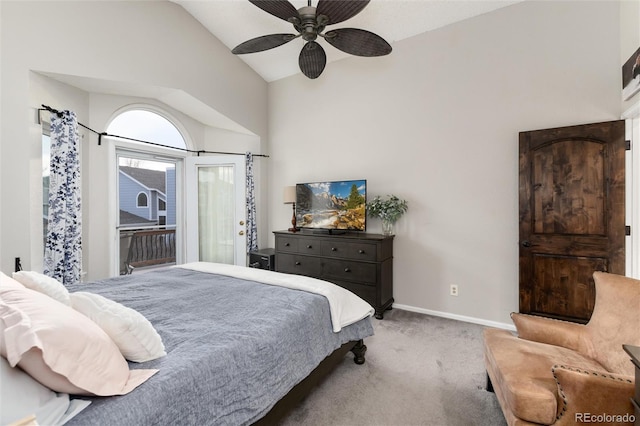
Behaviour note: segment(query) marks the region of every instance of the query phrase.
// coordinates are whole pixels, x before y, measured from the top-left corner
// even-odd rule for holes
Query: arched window
[[[137,207],[148,207],[148,198],[146,193],[142,192],[140,192],[137,197]]]
[[[115,245],[118,269],[121,274],[130,272],[127,261],[136,233],[154,229],[157,238],[152,239],[150,248],[136,261],[143,262],[154,260],[155,253],[164,252],[157,247],[169,245],[173,253],[182,253],[184,241],[175,237],[179,223],[178,219],[182,207],[181,202],[182,196],[180,182],[180,174],[175,172],[182,170],[185,153],[176,151],[188,149],[185,128],[174,118],[153,105],[129,105],[118,112],[107,127],[106,132],[114,138],[109,138],[116,148],[115,165],[118,169],[116,185],[115,203],[118,207],[115,233],[120,237],[120,244]]]
[[[131,109],[120,114],[112,120],[107,129],[107,132],[116,136],[122,136],[148,142],[182,149],[186,148],[185,138],[172,122],[158,113],[143,109]]]

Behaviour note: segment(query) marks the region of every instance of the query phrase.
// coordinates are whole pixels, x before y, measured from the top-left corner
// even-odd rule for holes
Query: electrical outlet
[[[458,286],[454,284],[453,284],[451,285],[450,286],[450,295],[453,296],[457,296],[459,295],[458,290]]]

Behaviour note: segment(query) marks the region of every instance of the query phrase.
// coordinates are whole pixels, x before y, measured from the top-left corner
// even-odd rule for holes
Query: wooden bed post
[[[364,345],[363,340],[359,340],[350,351],[353,352],[354,356],[354,362],[359,365],[364,364],[365,362],[365,353],[367,349],[366,345]]]

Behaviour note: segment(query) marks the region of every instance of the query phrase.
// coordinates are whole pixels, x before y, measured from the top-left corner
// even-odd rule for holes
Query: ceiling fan
[[[232,50],[232,54],[244,54],[260,52],[280,46],[300,37],[306,41],[299,56],[299,66],[304,75],[311,79],[318,78],[326,66],[326,54],[321,45],[315,41],[319,36],[338,49],[353,55],[369,57],[387,55],[392,51],[392,47],[381,37],[369,31],[353,28],[342,28],[323,32],[326,26],[339,23],[351,18],[356,15],[366,7],[370,0],[319,0],[316,8],[311,6],[311,0],[308,0],[308,6],[297,9],[287,0],[249,0],[252,4],[269,13],[292,24],[299,34],[270,34],[251,39],[240,44]]]

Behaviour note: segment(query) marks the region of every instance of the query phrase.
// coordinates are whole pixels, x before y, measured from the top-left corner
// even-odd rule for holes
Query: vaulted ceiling
[[[521,1],[516,0],[373,0],[359,14],[352,18],[328,28],[360,28],[376,33],[382,37],[393,46],[394,42],[426,32]],[[263,35],[281,33],[296,33],[292,25],[263,11],[246,0],[212,0],[204,1],[182,0],[171,0],[181,6],[230,49],[247,40]],[[283,45],[263,52],[242,55],[238,56],[268,82],[299,73],[298,56],[304,43],[301,38]],[[327,56],[327,64],[351,56],[320,40]],[[290,0],[297,9],[307,6],[308,0]],[[375,61],[375,58],[359,58],[359,60]],[[312,0],[312,6],[317,6],[317,0]]]

